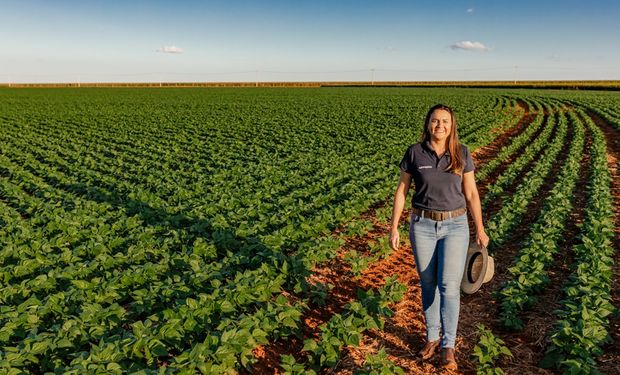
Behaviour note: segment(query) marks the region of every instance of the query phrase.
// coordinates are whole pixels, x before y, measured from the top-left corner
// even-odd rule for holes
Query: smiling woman
[[[432,358],[441,345],[442,350],[441,363],[447,369],[456,370],[455,345],[460,305],[460,288],[469,242],[469,227],[466,214],[468,206],[477,228],[476,242],[479,246],[487,247],[489,239],[483,227],[480,201],[474,177],[474,165],[468,148],[459,142],[455,117],[452,108],[439,104],[432,107],[427,113],[421,142],[409,147],[400,164],[401,176],[395,195],[390,236],[392,248],[397,249],[400,243],[398,224],[412,179],[415,185],[415,190],[409,235],[420,279],[427,334],[427,342],[420,352],[420,357],[425,360]]]

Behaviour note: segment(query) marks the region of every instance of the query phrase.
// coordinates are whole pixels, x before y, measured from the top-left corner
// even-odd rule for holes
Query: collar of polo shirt
[[[427,150],[427,151],[436,153],[432,147],[430,141],[425,141],[423,144]],[[445,156],[450,154],[449,148],[446,147],[446,149],[444,155]]]

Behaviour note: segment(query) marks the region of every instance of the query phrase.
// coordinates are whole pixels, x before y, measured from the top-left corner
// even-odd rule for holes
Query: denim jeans
[[[435,341],[439,339],[441,334],[441,348],[454,348],[455,344],[460,305],[460,286],[465,264],[469,240],[469,228],[466,214],[453,218],[441,221],[437,221],[412,214],[410,228],[410,239],[416,264],[420,278],[422,293],[422,303],[425,316],[428,341]]]

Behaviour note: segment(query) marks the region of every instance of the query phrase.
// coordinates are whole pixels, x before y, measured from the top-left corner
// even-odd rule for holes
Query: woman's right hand
[[[390,245],[393,250],[397,250],[399,246],[400,242],[400,234],[398,230],[398,228],[392,228],[390,232]]]
[[[398,226],[405,203],[410,186],[412,177],[409,173],[401,170],[399,183],[396,192],[395,191],[394,204],[392,210],[392,218],[390,224],[390,246],[393,250],[397,250],[400,244],[400,235],[398,230]]]

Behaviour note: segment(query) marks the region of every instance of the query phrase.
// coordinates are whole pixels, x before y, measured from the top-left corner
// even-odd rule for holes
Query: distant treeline
[[[35,87],[460,87],[483,88],[537,88],[570,89],[611,90],[620,90],[620,81],[600,80],[592,81],[378,81],[326,82],[117,82],[103,83],[99,82],[83,83],[2,83],[0,87],[22,88]]]

